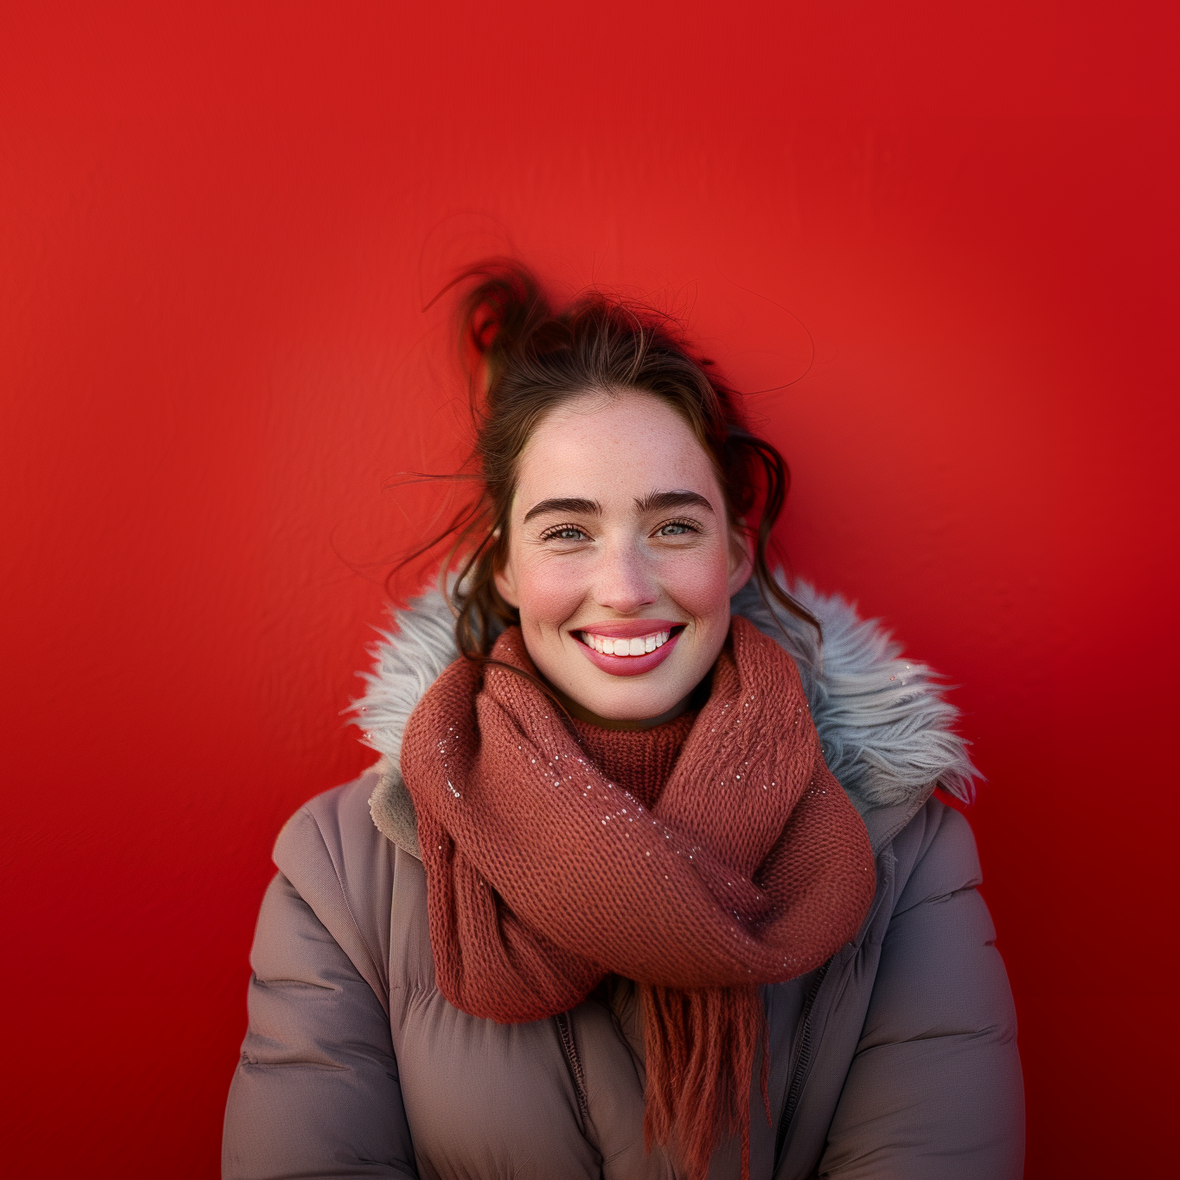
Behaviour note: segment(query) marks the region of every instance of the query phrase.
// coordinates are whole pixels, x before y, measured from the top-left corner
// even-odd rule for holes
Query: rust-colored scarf
[[[574,1007],[610,972],[637,981],[643,1005],[646,1055],[645,1138],[676,1147],[690,1176],[703,1179],[717,1142],[730,1133],[742,1136],[742,1176],[748,1175],[750,1085],[766,1022],[756,985],[791,979],[821,964],[857,932],[875,889],[874,862],[863,823],[825,764],[795,664],[777,643],[738,616],[714,669],[711,692],[655,805],[649,809],[596,768],[559,709],[526,678],[506,669],[458,660],[447,668],[421,700],[405,728],[400,768],[415,805],[427,888],[430,936],[440,990],[460,1010],[505,1024],[546,1018]],[[518,628],[511,628],[496,642],[491,658],[535,674]]]

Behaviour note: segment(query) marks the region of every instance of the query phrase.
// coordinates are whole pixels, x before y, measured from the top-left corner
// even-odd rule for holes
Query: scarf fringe
[[[714,1151],[722,1140],[737,1135],[740,1143],[742,1180],[749,1179],[751,1117],[749,1092],[755,1057],[761,1047],[760,1090],[769,1124],[772,1119],[769,1100],[769,1032],[758,987],[680,990],[642,985],[638,989],[643,1011],[646,1061],[644,1137],[648,1152],[655,1143],[678,1154],[689,1180],[705,1180]]]

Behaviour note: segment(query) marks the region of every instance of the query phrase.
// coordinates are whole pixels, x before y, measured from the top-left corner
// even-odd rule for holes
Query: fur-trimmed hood
[[[970,800],[977,772],[966,750],[967,742],[952,730],[959,711],[944,699],[937,675],[927,665],[903,659],[899,646],[877,620],[862,620],[853,605],[838,595],[824,596],[802,580],[789,587],[790,594],[819,620],[823,630],[822,645],[811,626],[777,606],[766,605],[752,581],[732,599],[732,608],[781,644],[797,663],[827,764],[869,826],[875,847],[891,836],[921,806],[936,784],[959,799]],[[435,589],[412,601],[408,610],[393,611],[393,625],[373,647],[374,671],[361,674],[369,686],[352,708],[366,744],[382,755],[380,780],[370,802],[374,823],[392,842],[417,855],[416,817],[398,768],[404,726],[417,703],[444,668],[457,657],[453,615],[443,594]]]

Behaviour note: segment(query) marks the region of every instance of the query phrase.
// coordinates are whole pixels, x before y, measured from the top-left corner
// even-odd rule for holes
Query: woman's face
[[[747,581],[751,567],[748,543],[729,529],[724,500],[710,461],[686,421],[662,400],[640,391],[612,395],[596,392],[579,395],[549,413],[534,430],[521,455],[509,521],[508,557],[495,582],[506,601],[518,608],[529,657],[548,682],[594,718],[622,722],[660,719],[677,711],[710,669],[728,635],[730,597]]]

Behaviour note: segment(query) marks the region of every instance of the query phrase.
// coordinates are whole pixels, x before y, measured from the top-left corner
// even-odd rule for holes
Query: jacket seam
[[[318,983],[285,976],[260,976],[254,971],[252,981],[253,985],[264,988],[290,986],[333,992],[340,990],[337,984]]]
[[[939,893],[929,895],[911,903],[902,908],[898,908],[893,911],[892,917],[896,917],[907,913],[923,905],[943,904],[962,894],[974,893],[978,891],[978,885],[965,885]]]
[[[895,1037],[856,1049],[855,1057],[878,1050],[905,1044],[914,1044],[932,1041],[959,1039],[967,1041],[977,1041],[992,1040],[999,1045],[1015,1039],[1015,1034],[1007,1031],[1003,1025],[993,1023],[978,1028],[953,1031],[924,1033],[901,1037]]]
[[[284,1069],[292,1067],[338,1072],[349,1072],[349,1067],[344,1065],[328,1064],[305,1061],[266,1062],[243,1056],[239,1063],[239,1068],[247,1068],[271,1070],[276,1069]]]

